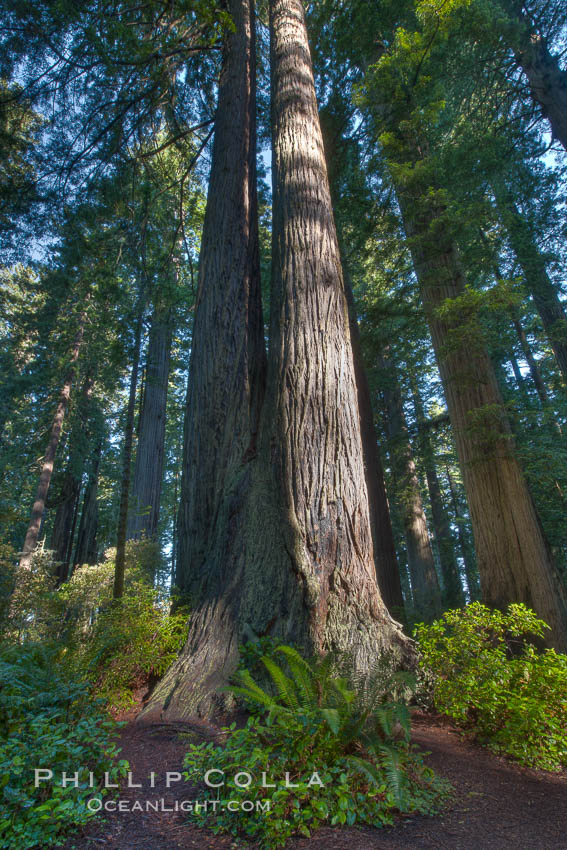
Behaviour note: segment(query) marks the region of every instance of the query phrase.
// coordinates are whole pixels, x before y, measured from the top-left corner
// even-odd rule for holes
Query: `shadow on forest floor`
[[[416,715],[413,726],[413,740],[430,754],[425,758],[428,764],[452,783],[455,789],[453,800],[445,812],[432,818],[419,816],[401,818],[395,828],[375,829],[321,829],[310,839],[295,839],[288,842],[285,850],[375,850],[497,850],[560,850],[567,847],[567,774],[554,775],[519,767],[493,755],[476,744],[466,740],[450,725],[438,717]],[[214,737],[215,727],[196,721],[190,724],[138,724],[130,721],[120,733],[121,756],[129,761],[134,782],[143,783],[142,789],[122,789],[121,800],[164,800],[164,808],[174,809],[175,801],[198,799],[200,793],[181,782],[166,789],[165,771],[181,771],[189,735],[196,741]],[[181,812],[164,811],[160,812],[124,812],[107,815],[106,819],[94,821],[65,844],[64,850],[93,850],[104,847],[110,850],[227,850],[233,846],[230,836],[221,837],[189,825]],[[155,770],[155,788],[150,787],[148,775]]]

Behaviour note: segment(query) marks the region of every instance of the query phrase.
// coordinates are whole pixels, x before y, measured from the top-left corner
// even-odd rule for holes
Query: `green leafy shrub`
[[[263,662],[272,681],[275,696],[259,686],[246,669],[236,673],[237,685],[230,690],[249,704],[254,702],[263,709],[264,717],[251,716],[243,729],[225,728],[225,746],[209,743],[192,746],[186,757],[187,778],[203,777],[208,769],[222,770],[226,781],[222,788],[204,791],[208,804],[191,813],[194,820],[215,830],[258,840],[262,848],[280,847],[295,833],[308,835],[320,825],[392,824],[395,812],[432,812],[440,800],[444,789],[409,746],[409,710],[403,702],[377,702],[375,697],[384,690],[368,678],[362,688],[354,689],[345,678],[337,674],[333,659],[308,663],[292,647],[280,646],[277,653],[285,660],[278,664],[273,657],[264,656]],[[242,772],[250,774],[250,787],[239,787]],[[227,807],[232,800],[235,812]],[[211,803],[219,800],[215,811]]]
[[[87,680],[112,712],[119,712],[134,703],[134,690],[149,685],[160,676],[174,659],[185,637],[188,617],[187,611],[180,607],[175,615],[170,616],[168,603],[150,583],[149,578],[156,549],[154,541],[141,540],[128,542],[124,598],[116,604],[112,600],[114,572],[113,550],[100,564],[78,566],[68,581],[56,589],[53,574],[53,563],[48,552],[35,557],[28,575],[19,585],[19,605],[4,634],[17,643],[32,641],[57,645],[60,649],[59,658],[74,678]]]
[[[18,558],[12,552],[12,559],[1,557],[4,553],[0,552],[0,564],[3,579],[2,584],[9,589],[9,595],[5,598],[0,623],[0,638],[12,642],[39,642],[49,640],[61,621],[61,609],[57,602],[55,587],[56,582],[51,551],[38,548],[34,554],[29,569],[21,571],[17,569]],[[5,552],[7,547],[1,547]]]
[[[82,661],[98,695],[105,699],[111,711],[119,711],[129,707],[134,701],[134,692],[138,687],[151,684],[152,680],[160,677],[172,663],[182,645],[187,632],[187,612],[179,611],[174,615],[170,615],[167,606],[160,602],[158,591],[141,579],[129,581],[122,600],[108,605],[97,617],[87,640]]]
[[[123,600],[112,603],[114,565],[111,551],[101,564],[78,567],[69,581],[56,588],[51,553],[40,550],[33,558],[32,567],[17,584],[17,593],[3,609],[3,635],[7,642],[0,648],[0,846],[8,850],[51,846],[63,842],[70,827],[83,824],[92,813],[87,806],[89,798],[106,791],[97,792],[96,783],[106,771],[112,779],[125,770],[125,763],[116,761],[117,751],[111,739],[116,726],[108,715],[131,705],[135,688],[150,685],[153,677],[159,677],[173,660],[186,634],[187,613],[180,609],[174,617],[169,616],[168,607],[150,581],[156,546],[150,541],[134,541],[127,547],[127,576]],[[61,787],[61,772],[72,774],[82,767],[79,787]],[[34,767],[53,770],[54,778],[34,788]],[[89,771],[93,772],[95,788],[89,786]],[[7,586],[11,583],[8,570],[4,570]]]
[[[541,652],[529,641],[530,636],[541,638],[548,626],[523,604],[511,604],[505,613],[490,610],[478,602],[464,608],[446,612],[440,619],[430,625],[420,624],[416,630],[423,666],[432,674],[434,703],[438,710],[450,716],[455,722],[472,731],[495,752],[507,755],[525,765],[550,770],[558,770],[567,763],[567,656],[548,649]]]
[[[116,760],[118,751],[111,739],[116,725],[105,716],[100,701],[93,700],[86,685],[68,676],[59,663],[58,650],[31,644],[23,646],[11,646],[0,649],[0,843],[4,850],[25,850],[62,844],[69,828],[83,824],[93,814],[86,806],[90,797],[106,793],[96,788],[107,771],[112,781],[125,773],[128,763]],[[83,767],[79,787],[61,787],[61,772],[73,773]],[[35,786],[34,768],[53,770],[53,779]],[[89,786],[89,770],[93,773],[94,787]]]
[[[264,636],[256,640],[250,640],[239,646],[239,669],[246,669],[255,675],[265,673],[262,660],[265,657],[272,657],[280,645],[278,640],[271,636]]]

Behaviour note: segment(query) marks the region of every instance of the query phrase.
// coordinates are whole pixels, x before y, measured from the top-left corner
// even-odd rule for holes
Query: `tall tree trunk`
[[[521,268],[527,289],[541,318],[543,326],[552,348],[564,382],[567,382],[567,318],[563,305],[558,296],[557,290],[547,273],[546,262],[539,250],[530,224],[520,213],[508,188],[495,183],[492,187],[500,215],[508,233],[511,246]]]
[[[558,59],[549,50],[545,38],[534,31],[525,16],[520,13],[519,19],[523,26],[523,31],[520,36],[513,39],[513,46],[516,62],[526,76],[532,97],[541,107],[543,113],[550,123],[553,137],[560,141],[567,151],[567,72],[561,69]]]
[[[33,553],[37,544],[42,520],[53,471],[55,458],[71,393],[71,389],[75,374],[76,365],[83,339],[87,313],[83,312],[79,318],[77,331],[71,352],[69,365],[60,394],[52,424],[48,443],[44,458],[35,500],[23,547],[20,563],[20,570],[30,570]]]
[[[528,365],[531,377],[540,401],[543,408],[545,408],[549,401],[549,397],[536,360],[532,352],[524,329],[518,317],[513,318],[513,324],[525,359]]]
[[[342,267],[345,280],[345,287],[349,316],[350,336],[353,356],[364,458],[365,477],[368,493],[374,557],[377,579],[380,592],[387,609],[395,615],[403,615],[404,605],[398,564],[382,463],[376,434],[370,389],[364,364],[354,296],[348,272],[343,261]]]
[[[404,528],[409,569],[415,610],[421,616],[432,618],[441,612],[441,594],[435,566],[412,448],[409,438],[400,389],[394,366],[387,358],[381,357],[380,365],[386,378],[382,387],[392,469],[396,485],[396,494]]]
[[[304,600],[294,627],[303,645],[317,650],[350,649],[361,667],[369,665],[379,649],[398,640],[396,628],[387,613],[376,584],[355,371],[349,328],[349,317],[327,175],[302,0],[270,0],[272,90],[272,154],[274,189],[270,358],[263,434],[263,457],[270,461],[271,483],[277,488],[287,556],[285,599],[295,602],[298,588]],[[292,606],[280,606],[279,619]]]
[[[230,0],[229,9],[236,30],[227,36],[219,90],[211,171],[199,266],[199,279],[188,388],[182,467],[181,496],[177,530],[179,542],[175,582],[182,591],[193,591],[205,562],[231,478],[240,467],[244,456],[252,457],[256,450],[257,431],[265,380],[265,351],[261,303],[256,182],[255,69],[255,42],[250,0]]]
[[[66,581],[69,577],[69,569],[73,552],[75,538],[75,534],[77,527],[77,523],[79,519],[79,507],[80,501],[81,489],[80,486],[78,491],[77,491],[69,537],[68,540],[68,546],[65,559],[66,570],[62,580]]]
[[[414,381],[412,392],[416,420],[418,424],[421,453],[427,481],[435,537],[443,579],[443,602],[446,607],[461,607],[464,603],[464,596],[456,554],[456,545],[451,528],[450,518],[443,499],[431,438],[430,431],[426,424],[426,420],[418,387]]]
[[[98,441],[93,457],[92,465],[84,495],[75,553],[73,561],[73,566],[84,564],[95,564],[97,560],[98,501],[97,503],[99,470],[102,450],[102,441]]]
[[[470,601],[475,601],[481,599],[481,592],[479,576],[473,549],[465,533],[464,526],[464,517],[460,507],[456,486],[450,471],[448,464],[445,464],[445,470],[457,532],[466,578]]]
[[[349,649],[359,667],[368,666],[382,647],[407,644],[384,608],[376,583],[348,314],[326,174],[303,10],[300,0],[275,0],[271,5],[274,212],[270,360],[260,433],[226,481],[209,546],[209,557],[198,574],[199,600],[192,613],[188,646],[159,685],[149,710],[163,706],[169,716],[209,711],[215,690],[236,667],[238,642],[266,634],[295,642],[312,652]],[[251,8],[240,0],[232,0],[230,11],[237,30],[230,38],[227,62],[238,61],[237,49],[250,56]],[[230,139],[240,139],[241,124],[231,122]],[[232,92],[232,106],[238,101],[238,92]],[[232,160],[232,169],[238,169],[241,160]],[[219,90],[219,117],[223,92]]]
[[[256,99],[254,10],[252,0],[229,0],[229,10],[235,30],[226,34],[218,97],[210,179],[199,266],[199,280],[189,376],[181,469],[181,494],[177,525],[178,548],[175,564],[175,586],[184,593],[190,593],[193,604],[188,641],[179,658],[157,687],[147,711],[183,717],[195,712],[208,713],[218,687],[224,684],[237,663],[239,642],[244,638],[236,629],[239,595],[256,591],[244,585],[241,550],[246,533],[246,508],[251,470],[257,454],[258,427],[264,394],[266,363],[261,299],[256,180]]]
[[[114,601],[120,599],[123,595],[125,575],[125,565],[128,511],[132,461],[136,396],[140,359],[144,309],[145,301],[143,292],[144,286],[140,283],[140,292],[138,296],[137,315],[129,390],[129,396],[126,414],[125,431],[122,458],[122,471],[118,522],[113,597]]]
[[[69,462],[69,467],[65,472],[61,488],[61,498],[57,508],[49,547],[54,551],[54,556],[57,563],[57,579],[58,585],[67,579],[69,561],[70,539],[75,514],[80,492],[81,482],[76,472],[76,466],[72,457]]]
[[[488,605],[501,608],[512,602],[524,602],[550,625],[549,643],[562,650],[567,648],[567,595],[553,560],[531,497],[517,460],[511,431],[480,327],[474,325],[468,315],[456,310],[450,316],[440,316],[439,311],[465,292],[465,279],[455,245],[438,227],[438,218],[444,211],[436,210],[401,190],[399,195],[423,302],[442,379],[470,511],[483,596]]]
[[[89,417],[89,404],[92,392],[93,382],[91,376],[86,375],[69,440],[70,445],[68,466],[64,474],[49,547],[54,551],[57,564],[57,580],[60,584],[67,579],[70,561],[84,466],[89,447],[87,422]]]
[[[155,537],[158,528],[163,475],[167,396],[171,345],[173,330],[173,314],[171,308],[161,309],[155,306],[150,330],[145,372],[145,386],[138,424],[138,438],[126,538]]]
[[[399,568],[381,457],[375,425],[370,387],[364,361],[354,293],[341,231],[341,223],[339,219],[336,224],[349,316],[349,323],[359,406],[361,434],[363,446],[365,475],[368,493],[375,566],[379,589],[386,607],[395,616],[403,616],[404,605]],[[338,180],[341,174],[332,168],[341,159],[338,148],[342,141],[341,130],[333,126],[321,127],[332,202],[335,206],[341,191]]]

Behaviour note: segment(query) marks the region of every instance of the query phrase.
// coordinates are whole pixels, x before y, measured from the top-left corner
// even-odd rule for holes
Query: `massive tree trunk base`
[[[202,605],[191,618],[190,633],[183,651],[157,686],[141,714],[139,719],[185,720],[192,716],[208,717],[216,712],[229,710],[233,700],[225,689],[238,664],[240,644],[255,637],[252,627],[239,619],[228,603],[212,599],[207,605]],[[327,652],[346,653],[354,659],[353,670],[368,671],[380,655],[388,651],[398,651],[400,666],[411,667],[415,664],[412,642],[402,632],[400,627],[385,613],[374,617],[348,606],[346,615],[344,603],[337,594],[331,593],[327,601],[328,613],[325,644],[318,654],[312,640],[298,646],[307,657]],[[297,646],[292,633],[287,635],[280,633],[276,626],[285,627],[292,624],[279,621],[270,631],[270,635]]]
[[[204,545],[197,557],[188,557],[191,546],[180,547],[180,571],[195,602],[187,645],[148,704],[147,713],[157,711],[169,718],[208,714],[227,697],[220,690],[237,663],[239,643],[266,635],[295,645],[307,655],[347,651],[357,670],[366,671],[381,652],[397,645],[408,660],[412,645],[388,615],[377,586],[349,320],[324,158],[302,0],[272,0],[270,7],[272,71],[274,210],[270,349],[265,398],[257,432],[249,418],[238,431],[255,437],[229,451],[222,476],[210,479],[214,485],[205,527],[184,517],[183,535],[200,535]],[[222,427],[231,437],[233,408],[223,406]],[[228,348],[217,360],[222,376],[233,359]],[[207,470],[201,453],[200,463],[187,466],[196,479]],[[250,364],[263,362],[263,346],[254,345]],[[205,375],[193,367],[193,386]],[[203,395],[209,399],[213,384],[203,384]],[[207,316],[200,304],[196,322]],[[211,445],[212,460],[217,461],[218,451]],[[215,428],[201,431],[208,440]],[[197,412],[193,395],[189,410]]]
[[[225,689],[238,664],[240,644],[269,635],[284,643],[293,644],[309,657],[329,652],[348,653],[356,670],[367,671],[381,653],[397,650],[401,666],[414,666],[413,644],[387,612],[378,593],[372,563],[365,581],[359,570],[359,564],[336,564],[323,584],[306,559],[301,536],[282,504],[278,504],[273,481],[265,466],[254,460],[243,468],[224,504],[216,526],[218,533],[208,561],[210,568],[198,591],[199,603],[190,615],[188,639],[179,657],[158,685],[141,715],[141,719],[183,720],[193,715],[204,717],[230,708],[233,700]]]

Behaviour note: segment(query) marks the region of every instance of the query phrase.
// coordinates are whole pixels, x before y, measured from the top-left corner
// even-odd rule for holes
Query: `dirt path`
[[[322,829],[311,839],[295,839],[285,846],[289,850],[445,850],[567,850],[567,775],[556,776],[520,768],[495,757],[475,744],[465,741],[450,727],[438,721],[420,717],[414,724],[414,740],[430,753],[426,761],[440,774],[448,778],[455,788],[454,800],[446,812],[433,818],[415,817],[403,819],[394,829]],[[199,723],[185,726],[140,725],[131,722],[121,732],[122,756],[130,762],[134,782],[144,782],[141,789],[121,789],[120,800],[164,800],[164,806],[174,810],[176,800],[196,799],[200,794],[181,782],[167,790],[164,775],[166,771],[181,771],[188,740],[202,740],[213,735],[213,728]],[[108,815],[105,821],[92,822],[85,831],[67,842],[63,850],[92,850],[103,847],[109,850],[230,850],[232,839],[196,829],[187,824],[183,814],[175,811],[156,812],[122,812]],[[156,772],[155,787],[150,788],[149,773]]]

